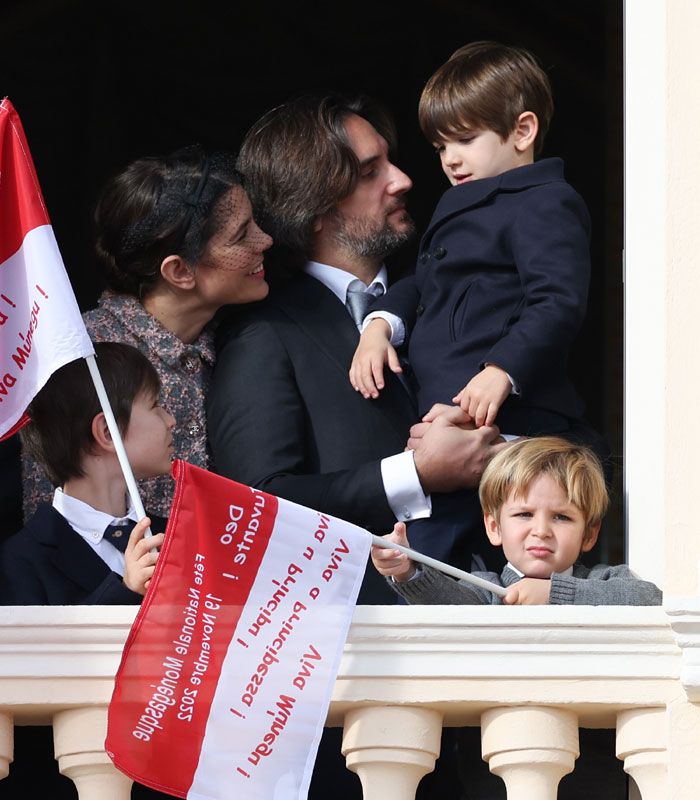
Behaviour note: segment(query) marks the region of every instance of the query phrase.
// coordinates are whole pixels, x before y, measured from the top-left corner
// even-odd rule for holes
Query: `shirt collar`
[[[308,261],[304,267],[304,271],[321,282],[336,295],[341,302],[345,305],[348,285],[357,278],[347,271],[333,266],[313,261]],[[387,272],[386,268],[383,264],[377,275],[370,285],[380,284],[385,292],[387,289]]]
[[[75,531],[93,545],[99,543],[102,539],[104,531],[109,524],[122,524],[128,520],[138,521],[138,517],[130,499],[128,503],[127,513],[125,517],[116,518],[109,514],[96,509],[83,501],[64,493],[61,488],[57,488],[54,493],[52,505],[66,520]]]
[[[525,576],[523,572],[518,569],[509,561],[506,566],[520,578],[524,578]],[[570,577],[573,573],[573,565],[568,568],[556,574],[566,577]]]
[[[158,360],[169,366],[178,367],[187,356],[195,355],[211,367],[215,362],[215,335],[216,321],[214,320],[207,324],[194,342],[185,343],[167,329],[153,316],[149,313],[137,299],[130,295],[121,294],[108,289],[104,291],[98,302],[100,307],[120,321],[123,326],[137,339],[143,342],[147,349],[154,353]]]

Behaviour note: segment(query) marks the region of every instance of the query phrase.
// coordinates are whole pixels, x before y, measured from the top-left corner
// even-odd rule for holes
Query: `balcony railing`
[[[700,673],[694,659],[698,627],[695,598],[672,609],[600,607],[357,607],[333,695],[328,724],[344,726],[343,751],[348,767],[360,776],[365,800],[406,800],[413,798],[419,778],[434,768],[442,726],[481,726],[482,756],[507,785],[509,800],[555,799],[560,778],[574,769],[578,751],[578,726],[617,728],[617,755],[636,782],[643,800],[697,797],[696,786],[687,784],[688,754],[697,759],[700,730],[698,708],[692,703],[694,680]],[[123,607],[0,608],[0,778],[11,768],[14,724],[52,724],[59,770],[76,782],[81,800],[128,797],[130,781],[113,767],[103,749],[107,707],[120,654],[136,609]]]

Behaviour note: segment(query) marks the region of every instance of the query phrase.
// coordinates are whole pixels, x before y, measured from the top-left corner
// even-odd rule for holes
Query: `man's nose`
[[[387,189],[389,193],[399,195],[408,192],[412,187],[412,180],[403,171],[393,164],[391,164],[391,169],[392,171],[389,184]]]

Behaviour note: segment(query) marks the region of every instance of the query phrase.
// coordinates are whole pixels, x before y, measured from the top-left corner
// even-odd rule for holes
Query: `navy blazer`
[[[22,530],[4,542],[0,550],[0,605],[84,605],[93,604],[118,605],[141,604],[142,596],[128,589],[118,574],[112,571],[83,538],[73,530],[65,518],[48,503],[40,505]],[[151,516],[153,533],[165,531],[166,520]]]
[[[394,374],[388,375],[386,387],[379,400],[368,402],[350,386],[348,371],[360,334],[341,300],[321,282],[307,274],[300,274],[258,306],[242,309],[222,329],[213,381],[208,398],[208,430],[216,471],[228,477],[298,503],[383,533],[390,531],[396,519],[387,500],[381,472],[381,459],[402,452],[417,414],[411,397]],[[390,603],[395,601],[370,563],[359,598],[359,603]]]
[[[502,431],[527,435],[562,432],[583,415],[583,404],[567,376],[566,366],[571,344],[585,316],[590,272],[589,216],[583,200],[564,179],[561,159],[546,159],[493,177],[451,187],[441,198],[421,243],[416,273],[390,289],[373,307],[395,313],[405,321],[409,335],[409,359],[416,379],[420,413],[426,412],[434,402],[449,402],[487,362],[499,366],[514,378],[522,394],[507,398],[496,420]]]
[[[417,418],[414,402],[394,374],[388,375],[386,388],[377,401],[369,402],[352,389],[347,373],[360,336],[347,310],[334,293],[314,277],[301,273],[288,285],[273,292],[265,303],[242,311],[222,330],[209,400],[208,428],[216,472],[238,481],[369,528],[386,532],[396,522],[384,492],[380,459],[403,451],[411,426]]]

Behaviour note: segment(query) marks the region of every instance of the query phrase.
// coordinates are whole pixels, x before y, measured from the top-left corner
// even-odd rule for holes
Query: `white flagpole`
[[[381,537],[372,534],[372,544],[383,549],[395,549],[407,555],[413,560],[430,566],[446,574],[468,582],[480,588],[482,588],[498,596],[503,597],[507,594],[507,589],[491,582],[487,581],[472,574],[461,570],[398,544],[389,541]]]
[[[130,498],[139,520],[146,516],[134,476],[124,446],[122,438],[107,395],[104,384],[98,369],[94,355],[84,357],[93,381],[115,448],[116,452],[127,486]],[[146,538],[152,535],[150,528],[145,533]]]

